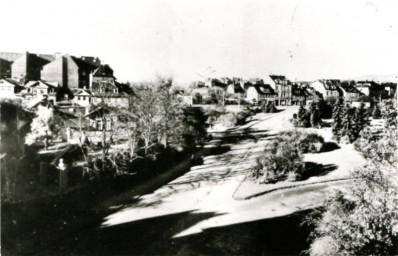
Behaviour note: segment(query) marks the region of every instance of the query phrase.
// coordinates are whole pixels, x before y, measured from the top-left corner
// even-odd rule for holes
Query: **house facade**
[[[328,99],[334,98],[338,98],[340,96],[339,92],[337,88],[337,84],[339,84],[339,81],[337,80],[319,80],[310,84],[310,88],[311,86],[313,89],[321,94],[325,100]]]
[[[342,82],[338,87],[340,90],[342,95],[346,101],[355,101],[361,94],[361,92],[355,87],[353,83],[347,82]]]
[[[18,82],[13,81],[10,79],[0,79],[0,98],[15,98],[19,96],[17,94],[24,88],[17,83]]]
[[[269,84],[253,84],[249,86],[248,85],[246,92],[246,100],[255,103],[262,101],[275,101],[276,95],[276,94]]]
[[[54,83],[50,83],[39,80],[40,81],[28,81],[26,85],[24,86],[24,90],[21,91],[21,95],[24,99],[29,101],[30,100],[37,98],[47,98],[55,103],[56,99],[56,93],[58,88],[58,84],[56,82]]]
[[[74,98],[73,96],[72,102],[82,107],[89,107],[92,101],[92,95],[90,91],[84,88],[82,89],[75,89],[73,92]]]

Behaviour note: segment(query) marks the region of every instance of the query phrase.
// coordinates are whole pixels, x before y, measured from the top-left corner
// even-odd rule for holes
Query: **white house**
[[[336,84],[337,82],[330,80],[319,80],[310,84],[310,88],[311,87],[316,91],[322,94],[323,98],[326,99],[331,98],[335,98],[339,97],[339,92],[338,92]]]
[[[356,87],[359,91],[367,96],[371,95],[370,94],[370,87],[371,87],[370,83],[358,83],[356,86]]]
[[[246,91],[246,100],[250,101],[251,102],[258,102],[264,100],[275,100],[276,95],[274,91],[269,84],[257,84],[257,85],[253,85],[248,87]]]
[[[361,94],[361,92],[355,87],[351,84],[346,83],[342,83],[339,87],[342,93],[345,100],[351,101],[355,101]]]
[[[0,98],[15,98],[17,97],[16,94],[20,88],[23,88],[17,84],[5,79],[1,79],[0,82]]]
[[[274,79],[269,75],[262,77],[262,79],[264,83],[265,84],[269,84],[274,91],[276,91],[276,83]]]
[[[91,93],[89,90],[85,89],[78,89],[73,92],[74,96],[73,100],[72,100],[74,103],[83,107],[87,107],[90,106],[91,100]]]
[[[57,83],[46,82],[42,81],[38,80],[40,81],[30,81],[25,85],[25,89],[23,91],[24,94],[28,95],[32,95],[32,98],[39,98],[48,97],[50,93],[51,94],[55,93],[57,89],[58,85]]]

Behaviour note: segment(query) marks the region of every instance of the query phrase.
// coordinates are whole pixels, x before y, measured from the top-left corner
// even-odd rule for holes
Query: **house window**
[[[97,123],[97,128],[98,130],[102,130],[103,128],[103,124],[101,120],[98,120]]]
[[[111,130],[111,120],[107,120],[106,123],[106,130],[109,130],[107,131]]]
[[[42,90],[40,90],[40,94],[43,94],[45,92]]]

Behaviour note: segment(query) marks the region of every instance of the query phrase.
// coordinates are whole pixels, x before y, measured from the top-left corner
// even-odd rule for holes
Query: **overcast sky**
[[[21,1],[17,0],[0,0],[0,51],[49,53],[60,52],[75,55],[94,55],[112,66],[118,79],[122,81],[136,81],[153,79],[156,74],[171,75],[179,82],[196,80],[211,76],[238,76],[246,78],[263,76],[269,74],[284,74],[290,79],[309,80],[320,78],[344,78],[365,75],[397,74],[398,42],[398,1],[367,0],[363,1],[303,1],[297,0],[243,1],[146,1],[115,0],[109,1],[97,0],[93,1],[73,0],[62,1],[50,0]]]

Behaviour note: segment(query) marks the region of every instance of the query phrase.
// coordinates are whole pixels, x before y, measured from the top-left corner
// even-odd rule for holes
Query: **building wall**
[[[248,88],[246,92],[246,99],[250,101],[254,101],[252,100],[258,101],[258,93],[256,89],[252,86]]]
[[[320,81],[316,81],[310,84],[310,86],[316,91],[320,93],[324,96],[326,95],[326,91],[324,86],[323,83],[320,82]]]
[[[12,62],[5,59],[0,58],[0,79],[3,78],[11,78],[11,68]]]
[[[370,91],[369,87],[357,87],[358,90],[367,96],[369,96],[370,92]]]
[[[93,76],[93,82],[98,82],[98,83],[103,82],[112,83],[110,84],[115,84],[114,78],[110,77],[105,77]]]
[[[41,79],[45,81],[51,81],[58,82],[60,86],[66,86],[65,82],[63,78],[63,58],[61,57],[57,59],[44,66],[43,67],[41,73]]]
[[[290,84],[276,84],[276,88],[278,96],[279,105],[292,105],[292,85]]]
[[[90,106],[90,98],[92,98],[88,95],[77,95],[73,98],[73,102],[81,106],[85,107]]]
[[[129,106],[129,102],[127,97],[94,97],[96,96],[92,97],[92,104],[96,105],[102,102],[103,102],[109,106],[114,107],[122,108],[126,108]]]
[[[73,88],[79,88],[79,69],[77,65],[70,56],[65,56],[66,62],[66,68],[67,80],[67,84],[68,88],[72,89]]]
[[[31,53],[25,52],[21,57],[14,61],[12,65],[11,66],[11,74],[13,79],[19,80],[23,79],[28,80],[37,80],[41,79],[41,71],[42,67],[50,62],[49,60],[40,57],[34,54],[29,54]]]
[[[12,65],[11,66],[11,72],[12,78],[18,81],[19,81],[26,78],[27,68],[27,53],[24,53],[21,57],[14,61]]]
[[[0,82],[0,98],[11,98],[15,96],[14,90],[15,86],[13,84],[9,83],[4,83]]]

